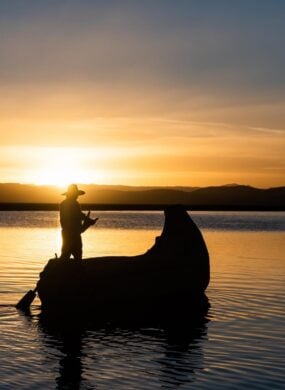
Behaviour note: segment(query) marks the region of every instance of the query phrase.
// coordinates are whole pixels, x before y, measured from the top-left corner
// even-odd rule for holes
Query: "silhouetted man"
[[[85,231],[88,227],[95,224],[98,219],[99,218],[93,219],[90,218],[90,210],[86,216],[81,210],[81,208],[77,200],[78,196],[86,194],[83,190],[79,190],[76,184],[70,184],[67,191],[63,194],[66,198],[60,205],[60,221],[62,229],[62,246],[61,259],[68,260],[72,254],[75,260],[82,260],[82,244],[81,233]]]

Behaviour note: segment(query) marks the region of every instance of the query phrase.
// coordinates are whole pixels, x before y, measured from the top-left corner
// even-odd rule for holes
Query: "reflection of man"
[[[69,259],[72,254],[75,260],[82,260],[82,246],[81,233],[85,231],[88,227],[95,224],[98,218],[94,219],[94,220],[90,218],[90,212],[86,215],[81,211],[81,207],[77,201],[78,196],[85,194],[85,192],[78,189],[77,184],[70,184],[67,191],[63,194],[61,194],[66,196],[66,198],[60,205],[60,221],[62,229],[62,248],[61,259],[65,260]]]

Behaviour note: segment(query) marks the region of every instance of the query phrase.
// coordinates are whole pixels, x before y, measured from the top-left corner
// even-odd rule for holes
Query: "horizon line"
[[[259,187],[249,184],[231,183],[211,185],[200,186],[184,185],[174,184],[176,185],[147,185],[117,184],[109,184],[83,183],[77,182],[76,184],[79,186],[86,186],[109,187],[120,187],[143,188],[159,188],[163,189],[168,188],[193,188],[197,189],[217,187],[249,187],[257,189],[262,189],[260,190],[267,189],[280,188],[285,187],[285,184],[281,185],[265,187]],[[32,183],[10,182],[0,182],[0,185],[18,185],[40,187],[52,187],[61,189],[66,187],[65,185],[51,184],[40,184]]]

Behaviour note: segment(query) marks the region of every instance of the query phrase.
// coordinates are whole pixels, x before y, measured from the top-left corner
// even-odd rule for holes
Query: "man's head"
[[[67,191],[61,195],[65,195],[67,198],[76,199],[77,199],[78,196],[86,194],[85,193],[85,192],[81,190],[79,190],[76,184],[70,184],[68,187]]]

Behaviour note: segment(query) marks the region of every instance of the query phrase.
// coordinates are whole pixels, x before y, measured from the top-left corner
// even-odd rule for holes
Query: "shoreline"
[[[285,206],[275,205],[218,205],[220,204],[214,205],[209,204],[207,205],[200,205],[182,204],[189,211],[260,211],[285,211]],[[97,204],[81,203],[82,210],[101,211],[162,211],[172,204]],[[0,211],[58,211],[60,206],[56,203],[0,203]]]

